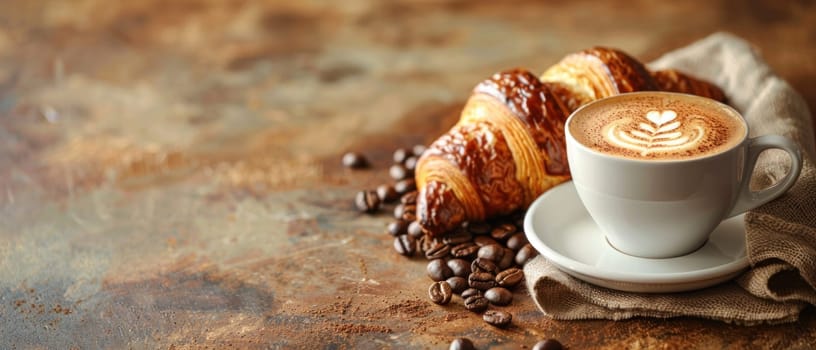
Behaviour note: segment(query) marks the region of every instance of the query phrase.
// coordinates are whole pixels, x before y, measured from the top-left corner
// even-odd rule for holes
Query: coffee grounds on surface
[[[484,322],[492,326],[502,328],[510,324],[513,315],[503,310],[488,310],[492,304],[500,307],[512,303],[514,291],[524,277],[522,266],[537,255],[520,229],[523,221],[523,212],[485,222],[466,222],[459,228],[435,238],[424,235],[416,218],[416,185],[412,177],[396,176],[396,183],[379,185],[375,191],[361,191],[363,198],[357,208],[368,213],[376,213],[386,204],[399,200],[393,211],[393,220],[386,226],[386,232],[394,237],[394,248],[397,254],[412,258],[418,253],[428,259],[427,273],[432,283],[428,289],[429,302],[441,305],[450,303],[454,297],[460,298],[464,311],[482,314]],[[412,171],[410,162],[415,161],[425,146],[417,145],[414,150],[400,149],[394,152],[394,165],[390,169]],[[379,202],[375,205],[370,205],[374,200]],[[454,340],[459,345],[461,340]]]

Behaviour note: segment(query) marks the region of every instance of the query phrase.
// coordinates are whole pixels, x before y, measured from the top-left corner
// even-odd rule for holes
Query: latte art
[[[675,120],[678,114],[672,110],[659,111],[653,110],[646,113],[644,117],[634,119],[636,126],[632,126],[632,118],[623,119],[614,121],[604,127],[603,134],[609,144],[637,152],[642,156],[646,156],[650,153],[657,152],[679,152],[685,149],[692,149],[705,137],[705,123],[700,119],[690,118],[684,126],[680,121]]]
[[[624,96],[611,101],[600,101],[587,106],[579,113],[575,113],[568,126],[571,134],[578,142],[599,152],[626,158],[659,160],[695,158],[714,154],[733,147],[745,137],[746,127],[740,116],[729,108],[713,101],[694,99],[693,103],[682,95],[673,94],[670,98],[660,94]]]

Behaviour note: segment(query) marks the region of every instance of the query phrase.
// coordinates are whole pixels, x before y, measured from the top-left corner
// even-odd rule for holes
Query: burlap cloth
[[[814,138],[810,112],[804,99],[787,83],[774,74],[756,50],[746,41],[727,33],[716,33],[688,46],[667,54],[649,65],[652,69],[675,68],[715,83],[725,90],[730,104],[741,112],[747,120],[752,137],[765,134],[787,135],[798,143],[802,151],[803,169],[799,179],[787,194],[746,214],[747,253],[752,267],[733,281],[697,291],[663,294],[645,294],[621,292],[592,285],[576,279],[557,269],[540,255],[524,267],[529,291],[539,308],[547,315],[556,319],[606,319],[619,320],[639,316],[666,318],[681,316],[692,316],[748,325],[762,323],[794,322],[807,304],[816,305],[816,178]],[[756,167],[753,185],[766,186],[785,175],[788,165],[787,155],[782,151],[764,153]]]

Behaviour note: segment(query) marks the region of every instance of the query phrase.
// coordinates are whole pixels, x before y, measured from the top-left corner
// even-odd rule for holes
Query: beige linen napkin
[[[802,151],[803,169],[799,179],[789,192],[776,200],[746,214],[747,251],[751,268],[733,281],[697,291],[663,294],[645,294],[621,292],[592,285],[576,279],[557,269],[540,255],[524,267],[529,291],[538,306],[545,314],[557,319],[608,319],[617,320],[640,316],[667,318],[681,316],[693,316],[740,324],[779,323],[796,321],[801,310],[809,304],[816,305],[816,178],[814,138],[810,112],[805,101],[791,86],[774,74],[753,47],[742,39],[726,33],[716,33],[689,46],[670,53],[649,65],[652,69],[675,68],[715,83],[726,91],[730,104],[741,112],[747,120],[752,137],[765,134],[778,134],[788,136],[798,143]],[[755,172],[753,185],[763,187],[784,176],[788,167],[787,155],[782,152],[767,152],[761,156]]]

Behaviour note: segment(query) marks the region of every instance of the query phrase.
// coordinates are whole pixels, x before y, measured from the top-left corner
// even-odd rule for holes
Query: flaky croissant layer
[[[526,70],[516,69],[498,73],[477,85],[461,113],[459,122],[433,143],[418,161],[415,175],[418,188],[418,215],[421,226],[427,235],[436,236],[454,229],[466,221],[482,221],[491,217],[507,214],[527,206],[545,190],[570,179],[566,155],[564,125],[570,113],[582,105],[598,99],[626,92],[654,90],[662,90],[695,94],[724,101],[724,94],[716,86],[673,70],[650,72],[640,62],[618,50],[598,47],[569,55],[546,71],[540,79]]]

